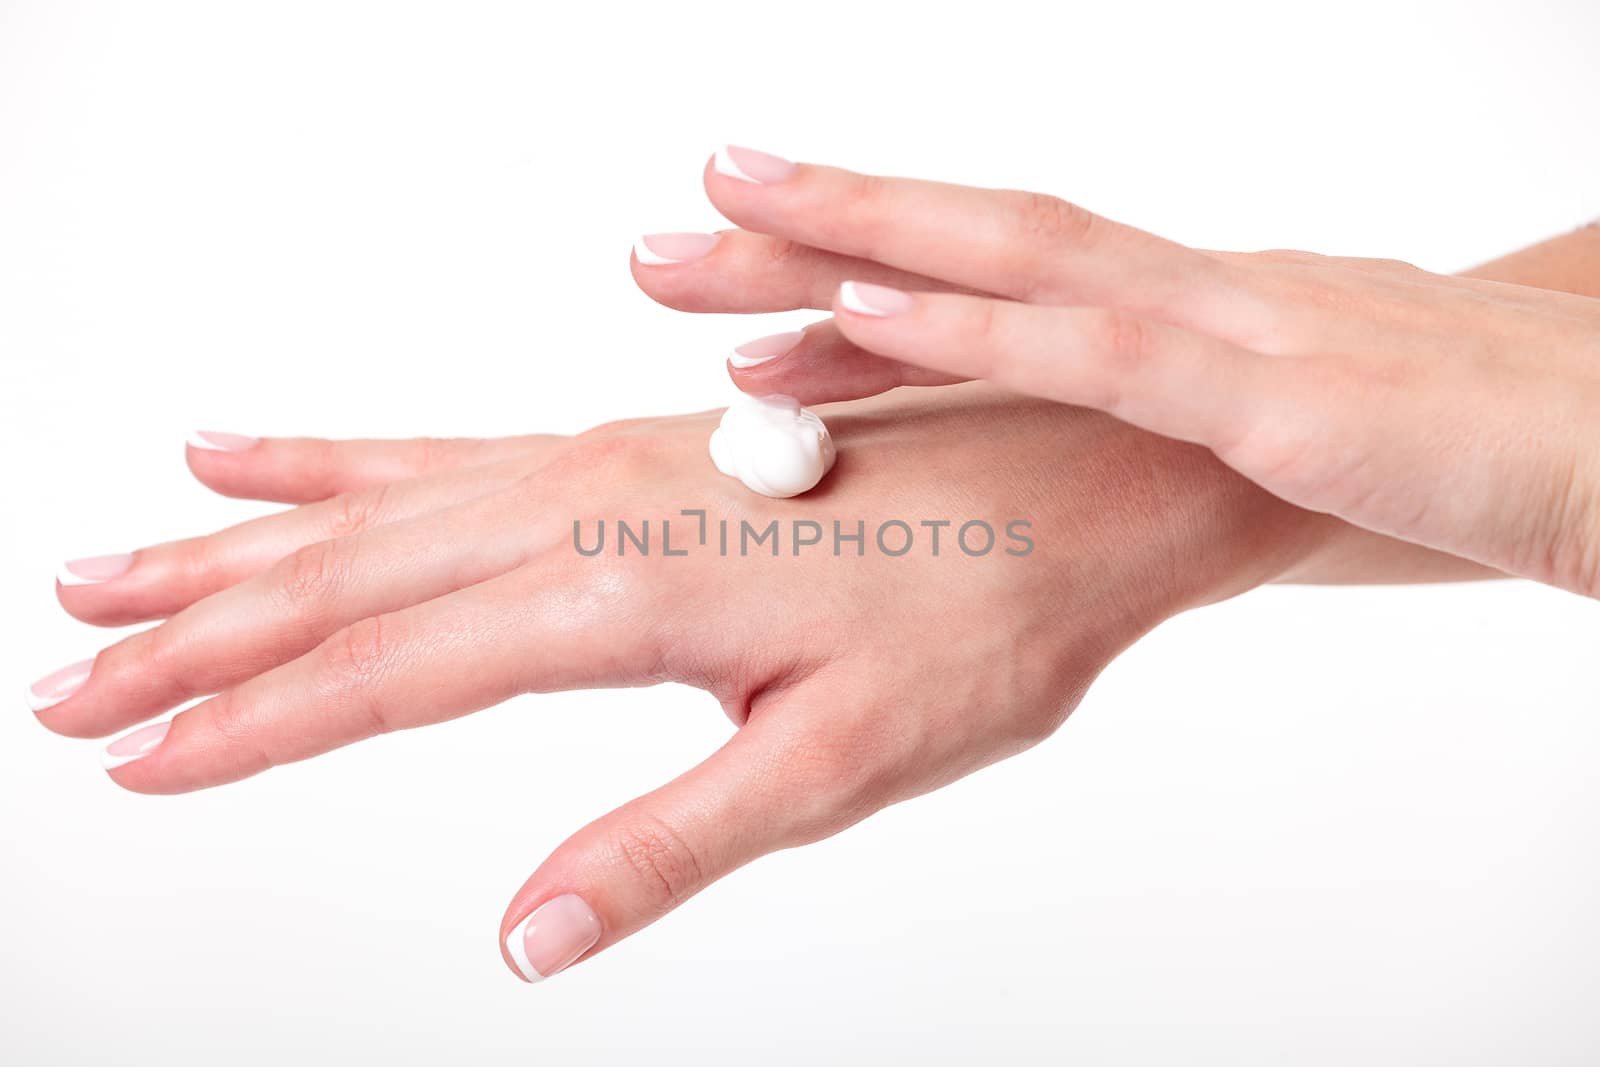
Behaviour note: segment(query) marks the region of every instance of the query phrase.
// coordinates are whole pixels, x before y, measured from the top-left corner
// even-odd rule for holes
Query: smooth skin
[[[743,389],[832,396],[857,394],[903,381],[984,379],[1024,393],[1098,409],[1162,435],[1203,445],[1234,469],[1287,501],[1402,541],[1594,597],[1600,585],[1600,300],[1516,284],[1514,262],[1472,278],[1438,275],[1392,260],[1334,258],[1299,252],[1224,253],[1187,248],[1044,195],[866,175],[733,149],[760,181],[708,164],[704,183],[713,203],[742,230],[722,237],[698,269],[708,275],[724,249],[756,259],[780,247],[808,278],[793,288],[797,305],[816,303],[826,278],[834,317],[803,350],[734,374]],[[669,305],[731,311],[728,291],[663,267],[635,267],[641,285]],[[1528,260],[1578,257],[1591,233]],[[1419,575],[1445,562],[1414,554]]]
[[[937,787],[1050,735],[1116,653],[1168,616],[1272,580],[1475,575],[1481,569],[1288,505],[1232,472],[1204,448],[1148,434],[1100,413],[1017,395],[865,351],[830,321],[783,359],[735,375],[746,387],[779,380],[811,401],[874,394],[906,382],[950,387],[905,390],[823,408],[843,456],[816,492],[792,502],[758,499],[710,468],[703,449],[717,414],[614,423],[572,438],[539,435],[491,441],[338,442],[267,438],[235,452],[190,448],[187,461],[200,481],[223,494],[299,505],[213,535],[141,549],[126,572],[105,582],[57,587],[64,608],[89,623],[163,622],[103,650],[80,689],[38,714],[44,725],[69,736],[107,736],[203,696],[148,753],[110,772],[122,787],[167,794],[225,783],[379,733],[439,721],[530,691],[682,681],[708,690],[739,728],[727,744],[681,777],[585,827],[559,847],[516,894],[500,925],[501,940],[545,904],[591,908],[599,938],[578,959],[613,945],[752,858],[834,833],[886,805]],[[674,515],[683,507],[706,507],[713,518],[857,520],[1026,516],[1037,549],[1027,557],[944,554],[724,558],[580,557],[570,543],[572,521]],[[944,281],[773,235],[733,230],[697,262],[633,266],[641,285],[662,301],[702,311],[829,307],[842,280],[857,278],[914,291],[976,296],[997,284]]]
[[[140,550],[126,574],[97,584],[57,586],[62,606],[88,623],[166,620],[103,650],[82,688],[38,715],[47,728],[77,738],[123,731],[198,696],[152,751],[109,772],[119,785],[141,793],[176,793],[223,784],[377,734],[446,720],[527,692],[684,682],[712,693],[739,728],[724,746],[676,780],[593,822],[562,844],[517,893],[501,925],[501,938],[544,902],[578,896],[596,915],[598,952],[645,926],[729,871],[767,852],[823,838],[894,802],[931,790],[1049,736],[1112,657],[1171,614],[1244,591],[1336,547],[1344,527],[1264,494],[1197,447],[1159,438],[1100,414],[973,384],[903,391],[823,408],[842,456],[820,488],[794,501],[759,498],[713,469],[704,450],[717,413],[612,424],[572,438],[397,443],[267,439],[238,452],[189,449],[187,460],[200,481],[226,495],[304,501],[300,507],[208,536]],[[597,519],[668,517],[698,506],[714,521],[865,520],[869,532],[886,519],[1028,520],[1032,554],[965,556],[948,528],[937,558],[924,540],[907,556],[833,554],[828,550],[724,558],[704,549],[680,558],[577,554],[572,521],[583,519],[588,544]],[[679,545],[695,529],[673,525]]]

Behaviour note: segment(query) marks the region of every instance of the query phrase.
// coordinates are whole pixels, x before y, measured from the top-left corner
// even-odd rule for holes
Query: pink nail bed
[[[546,901],[512,929],[506,940],[507,951],[525,980],[531,983],[550,977],[574,963],[599,940],[602,930],[599,918],[581,897],[574,894],[565,894]]]
[[[636,240],[633,253],[642,265],[668,265],[689,262],[703,258],[711,252],[717,243],[719,234],[676,232],[644,235]]]
[[[102,765],[109,771],[146,756],[160,744],[170,730],[170,722],[162,722],[138,729],[112,742],[102,753]]]
[[[26,699],[31,710],[37,713],[64,701],[80,688],[88,680],[95,660],[87,659],[69,665],[49,674],[35,682],[28,689]]]
[[[120,577],[131,568],[134,558],[130,552],[83,558],[65,562],[58,571],[57,580],[62,586],[74,586],[100,583]]]
[[[721,145],[713,157],[713,168],[719,173],[748,183],[762,185],[780,182],[788,178],[797,167],[794,163],[781,157],[749,148],[732,145]]]

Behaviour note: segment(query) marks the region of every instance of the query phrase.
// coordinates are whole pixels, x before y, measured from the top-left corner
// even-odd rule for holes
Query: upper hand
[[[938,383],[981,377],[1033,395],[1094,407],[1161,434],[1205,445],[1230,466],[1286,500],[1383,534],[1581,592],[1600,595],[1600,458],[1594,416],[1600,397],[1600,300],[1476,279],[1438,275],[1395,261],[1330,258],[1300,252],[1222,253],[1192,249],[1104,219],[1051,196],[867,176],[820,166],[785,164],[735,148],[729,158],[761,180],[743,180],[708,164],[704,183],[715,205],[743,229],[720,235],[712,255],[678,265],[635,264],[635,278],[657,300],[693,310],[772,310],[782,307],[831,306],[836,316],[795,338],[781,358],[733,370],[740,388],[817,399],[859,395],[905,382]]]

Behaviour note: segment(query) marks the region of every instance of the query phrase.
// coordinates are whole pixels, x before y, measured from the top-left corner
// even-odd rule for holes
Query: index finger
[[[1094,214],[1071,202],[1038,193],[989,189],[858,173],[832,167],[794,163],[738,146],[723,146],[705,166],[704,184],[711,201],[725,216],[743,228],[937,278],[945,282],[1029,302],[1094,304],[1138,311],[1195,328],[1207,327],[1219,298],[1231,291],[1238,269],[1212,256]]]

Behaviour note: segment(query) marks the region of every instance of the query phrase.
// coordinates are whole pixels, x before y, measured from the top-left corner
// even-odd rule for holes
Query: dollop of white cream
[[[737,478],[753,492],[769,497],[784,498],[800,495],[814,487],[833,466],[837,454],[827,428],[816,414],[802,407],[796,399],[782,394],[762,397],[745,396],[727,409],[709,443],[711,460],[722,473]]]

